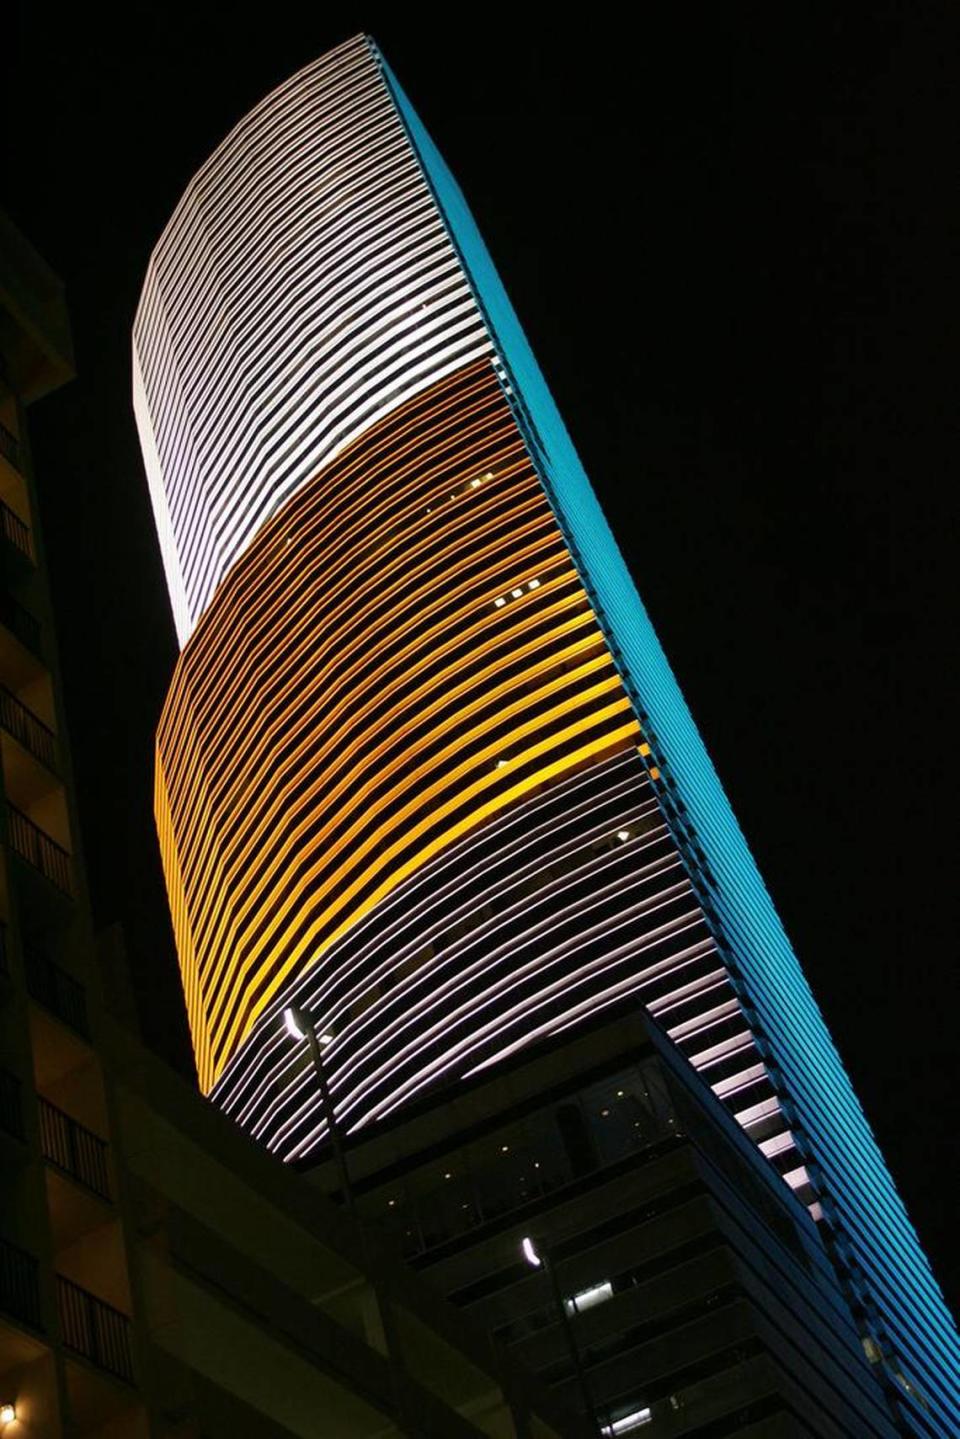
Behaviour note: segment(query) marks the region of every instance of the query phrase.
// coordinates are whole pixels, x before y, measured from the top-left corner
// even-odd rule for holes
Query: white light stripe
[[[387,1116],[444,1075],[477,1073],[518,1051],[537,1037],[553,1034],[629,994],[640,998],[650,981],[660,975],[671,986],[659,1005],[696,993],[697,982],[683,979],[687,965],[706,962],[713,977],[704,999],[716,993],[718,962],[712,941],[705,936],[692,948],[684,940],[699,912],[688,898],[687,913],[661,927],[655,914],[675,897],[691,892],[670,851],[651,866],[642,855],[653,848],[671,850],[641,764],[627,755],[572,779],[553,793],[525,803],[492,830],[463,842],[360,923],[296,989],[296,1002],[322,1024],[338,1031],[326,1060],[341,1120],[349,1130]],[[312,1079],[296,1061],[278,1018],[292,991],[259,1022],[212,1093],[217,1102],[252,1134],[287,1159],[301,1158],[323,1141],[325,1131]],[[505,880],[488,882],[483,895],[494,911],[420,971],[410,975],[357,1019],[350,1012],[366,986],[400,970],[440,930],[452,930],[472,911],[468,896],[491,871],[486,851],[499,831],[497,854]],[[533,913],[539,897],[524,890],[528,878],[625,827],[638,836],[628,846],[616,845],[548,887],[554,902],[550,932],[572,923],[575,932],[559,947],[550,942]],[[720,1086],[734,1099],[765,1076],[744,1022],[741,1064]],[[623,885],[605,888],[601,875],[630,856],[632,887],[656,879],[656,892],[639,904],[628,902]],[[726,1003],[709,1005],[717,1021],[725,1023],[738,1008],[729,991]],[[563,907],[562,899],[588,879],[590,897]],[[643,952],[666,942],[672,950],[650,965]],[[511,1001],[529,978],[535,978],[535,996]],[[529,943],[536,957],[526,964],[517,960]],[[593,961],[584,958],[584,946],[601,945]],[[652,810],[656,827],[644,835]],[[710,1028],[705,1009],[700,1029]],[[442,1052],[427,1056],[439,1040]],[[745,1114],[754,1122],[756,1103]]]
[[[371,424],[435,381],[492,349],[489,338],[377,62],[366,42],[358,38],[307,67],[243,118],[193,178],[151,257],[134,328],[134,405],[174,617],[182,646],[228,569],[279,506]]]

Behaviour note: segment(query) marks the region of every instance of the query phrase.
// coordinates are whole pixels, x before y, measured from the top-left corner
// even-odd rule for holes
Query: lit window
[[[511,596],[514,598],[518,598],[522,597],[523,592],[522,588],[515,588],[511,590]]]
[[[506,602],[505,598],[501,596],[497,598],[494,602],[495,607],[499,609],[500,608],[504,607]]]
[[[481,483],[480,479],[475,477],[471,480],[470,485],[471,489],[475,489],[479,487]]]
[[[564,1300],[564,1307],[569,1314],[581,1312],[614,1297],[611,1283],[605,1280],[582,1291]]]
[[[652,1411],[648,1406],[631,1412],[601,1427],[601,1434],[615,1439],[619,1436],[629,1434],[652,1421]]]
[[[615,833],[618,840],[625,843],[631,838],[631,832],[627,829],[620,829]]]
[[[535,590],[539,588],[541,583],[539,579],[535,578],[530,581],[527,588],[531,591]]]

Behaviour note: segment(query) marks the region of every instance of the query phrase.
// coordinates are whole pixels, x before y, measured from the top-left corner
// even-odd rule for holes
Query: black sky
[[[18,41],[6,52],[0,202],[68,284],[80,379],[34,411],[33,431],[87,858],[99,921],[124,920],[148,1039],[183,1068],[191,1065],[151,820],[152,733],[176,650],[129,400],[129,329],[148,253],[190,175],[244,110],[292,71],[361,27],[373,32],[463,186],[583,456],[948,1298],[960,1298],[960,1268],[946,1174],[958,1175],[953,725],[945,714],[955,656],[953,476],[958,317],[951,290],[957,245],[956,20],[951,6],[836,7],[843,15],[817,21],[814,7],[728,7],[704,29],[705,7],[635,7],[628,28],[600,8],[536,27],[497,6],[446,27],[399,5],[383,14],[351,5],[225,7],[127,5],[122,23],[67,22],[56,7],[22,6]]]

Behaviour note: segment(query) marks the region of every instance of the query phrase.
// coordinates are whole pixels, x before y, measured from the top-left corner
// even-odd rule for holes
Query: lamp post
[[[524,1236],[521,1241],[521,1249],[525,1260],[534,1268],[542,1268],[548,1279],[555,1308],[561,1328],[564,1334],[585,1405],[588,1418],[600,1433],[596,1407],[583,1365],[574,1330],[560,1288],[553,1261],[546,1249],[536,1246],[531,1236]]]
[[[333,1036],[327,1032],[318,1036],[313,1020],[297,1005],[291,1003],[284,1011],[284,1022],[288,1033],[295,1039],[307,1039],[318,1083],[323,1115],[331,1140],[340,1183],[348,1212],[355,1214],[355,1202],[343,1142],[327,1080],[322,1049],[332,1041]]]

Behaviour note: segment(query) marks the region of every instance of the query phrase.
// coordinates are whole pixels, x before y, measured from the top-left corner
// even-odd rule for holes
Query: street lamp
[[[524,1236],[521,1240],[521,1250],[524,1258],[531,1267],[542,1269],[549,1279],[554,1305],[560,1325],[565,1337],[588,1415],[594,1426],[598,1424],[596,1407],[583,1365],[573,1326],[560,1289],[553,1260],[545,1248],[537,1245],[531,1236]]]
[[[291,1038],[298,1040],[307,1039],[318,1083],[323,1115],[331,1140],[341,1188],[343,1193],[347,1210],[351,1213],[355,1213],[355,1204],[342,1137],[329,1088],[323,1058],[323,1049],[332,1042],[334,1036],[327,1032],[318,1035],[312,1020],[298,1005],[292,1004],[284,1009],[284,1025]]]

